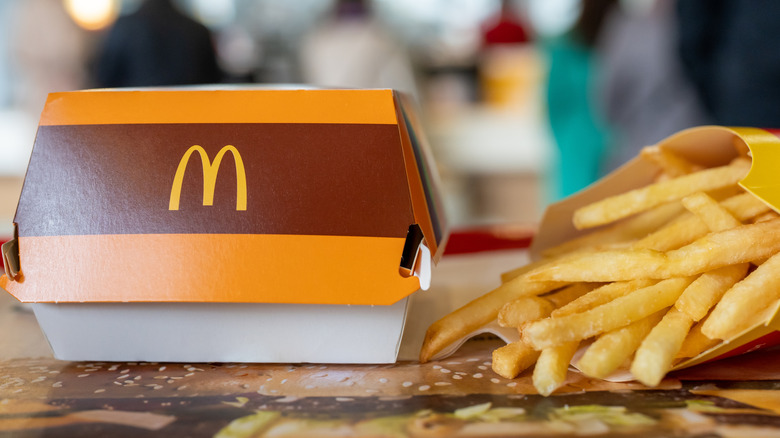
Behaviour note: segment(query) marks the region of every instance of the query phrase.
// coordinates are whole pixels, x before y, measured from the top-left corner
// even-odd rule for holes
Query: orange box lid
[[[161,89],[93,90],[50,94],[44,109],[15,218],[17,250],[3,251],[20,270],[0,278],[0,286],[24,302],[250,302],[330,304],[391,304],[420,288],[420,281],[413,274],[422,243],[437,260],[448,234],[437,190],[437,175],[408,98],[393,90],[239,89]]]

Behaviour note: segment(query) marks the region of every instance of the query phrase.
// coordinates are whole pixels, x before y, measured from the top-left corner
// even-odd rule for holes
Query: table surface
[[[780,350],[762,351],[677,372],[665,379],[658,388],[648,388],[636,383],[612,383],[591,379],[571,371],[565,385],[548,398],[535,392],[528,372],[513,380],[502,379],[490,370],[490,354],[502,342],[493,338],[475,338],[445,360],[422,364],[407,359],[390,365],[115,363],[62,362],[53,358],[29,308],[0,293],[0,437],[129,436],[259,437],[264,436],[522,436],[627,436],[780,436],[780,365]],[[486,291],[497,278],[497,274],[522,262],[524,254],[510,250],[488,254],[445,257],[435,271],[432,289],[423,293],[409,312],[411,327],[425,325],[441,311],[444,295],[455,301],[468,299],[468,293],[452,294],[453,289],[476,294]],[[404,349],[417,349],[416,341],[406,339]]]

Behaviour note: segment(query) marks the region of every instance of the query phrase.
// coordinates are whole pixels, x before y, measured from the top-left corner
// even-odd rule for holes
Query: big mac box
[[[410,295],[429,283],[431,262],[440,256],[448,233],[436,189],[436,172],[408,97],[390,89],[354,89],[174,88],[162,89],[92,90],[51,94],[45,104],[14,222],[15,238],[2,246],[6,269],[0,287],[31,306],[57,358],[68,360],[219,362],[236,361],[267,362],[394,363],[401,339]]]

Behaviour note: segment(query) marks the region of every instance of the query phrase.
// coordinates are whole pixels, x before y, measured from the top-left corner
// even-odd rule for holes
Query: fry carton
[[[706,168],[725,165],[738,156],[740,152],[749,151],[752,161],[750,173],[738,184],[776,211],[780,211],[780,182],[776,170],[780,164],[780,140],[777,132],[753,128],[733,128],[714,126],[703,126],[682,131],[659,142],[657,146],[674,152],[691,162]],[[575,210],[598,200],[651,184],[660,171],[656,164],[638,157],[586,189],[549,207],[542,220],[539,231],[531,246],[531,257],[535,259],[546,249],[588,232],[575,229],[572,218]],[[704,362],[736,355],[762,348],[780,344],[780,319],[778,315],[780,300],[768,308],[756,310],[755,314],[743,316],[752,319],[750,326],[732,338],[726,339],[693,358],[677,363],[673,369],[685,368]],[[617,380],[630,379],[630,375],[612,376]]]
[[[44,108],[14,222],[15,238],[2,246],[6,272],[0,279],[0,286],[21,301],[31,304],[57,358],[71,360],[217,361],[383,363],[396,361],[410,294],[429,284],[430,264],[439,258],[448,234],[437,191],[437,176],[409,99],[394,90],[359,90],[232,88],[163,89],[93,90],[50,94]]]

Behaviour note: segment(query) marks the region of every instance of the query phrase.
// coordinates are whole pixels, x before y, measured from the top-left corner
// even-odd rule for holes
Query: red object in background
[[[2,261],[2,257],[0,257],[0,268],[3,268],[1,269],[0,270],[0,274],[1,276],[4,271],[4,262]],[[5,240],[1,240],[0,238],[0,246],[6,242]]]
[[[502,0],[499,14],[483,26],[483,46],[489,46],[499,44],[521,44],[529,42],[529,35],[519,17],[515,12],[509,0]]]
[[[451,232],[444,252],[444,256],[449,255],[464,254],[500,250],[509,250],[524,249],[529,247],[535,232],[532,228],[527,227],[509,226],[496,226],[492,227],[479,227],[458,229]]]
[[[484,35],[484,45],[505,44],[519,44],[528,42],[529,40],[526,30],[520,23],[508,20],[502,18],[500,21],[486,31]]]

